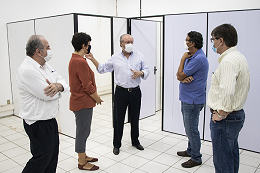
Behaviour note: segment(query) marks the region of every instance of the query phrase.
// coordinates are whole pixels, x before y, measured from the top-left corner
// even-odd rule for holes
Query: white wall
[[[77,0],[73,1],[69,0],[49,0],[43,1],[37,0],[31,1],[33,0],[9,0],[1,3],[0,10],[0,14],[1,18],[0,23],[0,67],[1,71],[0,76],[1,85],[0,94],[0,105],[5,105],[8,99],[12,101],[11,86],[10,81],[9,62],[8,53],[7,34],[6,23],[24,20],[51,16],[70,13],[99,14],[97,15],[116,16],[116,0]],[[26,55],[20,55],[22,59]]]
[[[222,11],[234,10],[255,9],[260,8],[260,0],[219,0],[215,1],[211,0],[195,0],[197,1],[191,0],[165,0],[161,1],[157,0],[141,0],[141,6],[142,10],[141,12],[142,16],[149,16],[166,14],[187,13],[201,12]],[[131,17],[140,17],[140,0],[118,0],[118,16]]]

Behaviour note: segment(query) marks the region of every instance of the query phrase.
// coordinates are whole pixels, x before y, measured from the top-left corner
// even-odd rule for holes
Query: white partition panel
[[[240,52],[245,55],[246,49],[247,40],[246,35],[247,31],[245,30],[247,29],[246,25],[247,15],[247,11],[242,11],[238,12],[228,12],[212,13],[208,14],[208,37],[210,40],[211,36],[211,31],[216,27],[220,25],[225,23],[229,23],[233,25],[236,29],[238,34],[238,43],[237,47]],[[212,44],[209,40],[208,42],[208,51],[209,69],[207,85],[207,98],[208,96],[208,92],[210,88],[211,82],[212,73],[214,72],[219,64],[217,60],[220,55],[212,51]],[[210,130],[211,113],[207,105],[206,109],[205,118],[205,140],[207,140],[211,141]],[[251,45],[250,39],[249,42],[247,42]]]
[[[20,107],[20,95],[17,87],[16,78],[16,74],[19,67],[23,61],[26,55],[26,49],[25,51],[27,41],[31,35],[34,35],[34,20],[30,20],[30,21],[19,22],[15,23],[11,23],[7,25],[8,35],[9,50],[10,66],[12,88],[12,91],[13,101],[15,109],[14,110],[14,115],[19,115]]]
[[[78,32],[84,32],[90,35],[92,39],[91,44],[91,51],[94,56],[98,61],[100,63],[105,63],[111,56],[111,18],[99,17],[89,16],[79,15],[78,18]],[[111,94],[112,89],[111,80],[111,73],[99,74],[96,69],[96,68],[91,61],[87,60],[89,64],[89,65],[95,74],[95,79],[98,91],[98,94],[101,90],[103,92],[108,90]]]
[[[258,107],[260,92],[259,88],[260,82],[259,83],[260,75],[259,71],[260,63],[259,54],[260,22],[260,10],[254,11],[247,11],[247,17],[246,28],[246,53],[244,54],[248,61],[250,74],[250,89],[247,100],[244,107],[246,119],[245,120],[244,126],[240,134],[239,139],[239,143],[240,147],[249,150],[260,152],[260,135],[257,133],[260,132],[260,128],[259,123],[260,115]],[[241,46],[237,47],[240,51]],[[239,44],[241,44],[241,40],[239,40]]]
[[[60,75],[64,77],[67,83],[69,83],[68,70],[68,65],[72,54],[74,50],[71,44],[71,39],[74,33],[74,29],[73,14],[48,18],[36,19],[35,26],[36,34],[42,35],[46,38],[49,43],[52,50],[53,58],[48,62],[55,70],[57,70]],[[69,110],[69,104],[70,92],[66,93],[62,93],[62,97],[59,101],[59,114],[57,117],[60,132],[69,136],[75,137],[75,117],[72,111]]]
[[[185,135],[185,130],[183,124],[183,119],[181,111],[181,103],[179,99],[179,82],[176,77],[176,73],[178,69],[181,57],[185,53],[184,42],[186,38],[188,32],[193,31],[199,32],[203,35],[204,43],[206,42],[207,30],[207,13],[201,14],[193,14],[177,15],[165,16],[165,45],[164,52],[165,50],[164,61],[164,91],[163,120],[163,130],[171,132]],[[199,126],[199,130],[201,134],[201,138],[203,138],[204,111],[202,110],[200,114]],[[204,45],[202,49],[206,54],[206,46]]]
[[[113,39],[114,53],[117,53],[122,51],[122,48],[120,46],[120,36],[127,33],[127,19],[125,18],[113,18]]]
[[[140,52],[144,55],[145,59],[149,66],[150,71],[150,75],[149,76],[146,80],[142,80],[140,85],[142,93],[142,99],[141,106],[140,119],[155,114],[155,102],[156,104],[155,98],[156,94],[155,85],[155,75],[153,70],[156,65],[156,47],[157,31],[156,33],[157,27],[156,22],[152,21],[138,20],[133,20],[132,18],[131,23],[131,35],[133,36],[134,40],[134,48],[135,50]]]

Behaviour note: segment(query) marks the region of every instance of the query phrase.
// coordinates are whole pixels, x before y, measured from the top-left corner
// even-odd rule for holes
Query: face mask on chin
[[[47,56],[45,57],[43,57],[46,63],[47,62],[50,60],[51,60],[52,56],[52,51],[51,50],[47,50]]]
[[[134,48],[133,44],[125,44],[125,49],[124,49],[127,53],[131,53],[132,52]]]

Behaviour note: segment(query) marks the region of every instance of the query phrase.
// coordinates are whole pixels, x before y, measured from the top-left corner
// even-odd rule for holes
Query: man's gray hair
[[[124,34],[120,36],[120,43],[123,43],[124,40],[123,39],[124,36],[127,35],[131,36],[132,37],[130,34]]]
[[[26,46],[26,55],[29,56],[33,56],[38,48],[42,50],[44,49],[44,46],[41,39],[42,38],[44,37],[40,35],[32,35],[28,40]]]

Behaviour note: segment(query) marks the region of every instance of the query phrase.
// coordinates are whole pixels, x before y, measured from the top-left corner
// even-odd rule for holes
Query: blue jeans
[[[190,155],[192,160],[199,163],[202,162],[201,158],[202,156],[200,152],[201,144],[200,138],[200,134],[198,130],[199,118],[200,112],[204,106],[204,104],[189,104],[182,102],[181,103],[181,109],[183,116],[183,120],[186,134],[189,140],[188,143],[187,153]]]
[[[215,124],[212,120],[210,123],[211,134],[213,150],[213,160],[215,168],[216,173],[238,173],[239,167],[239,152],[238,139],[239,133],[243,126],[245,119],[245,114],[243,108],[242,110],[235,112],[229,114],[226,119],[221,120],[223,121],[217,121]]]

